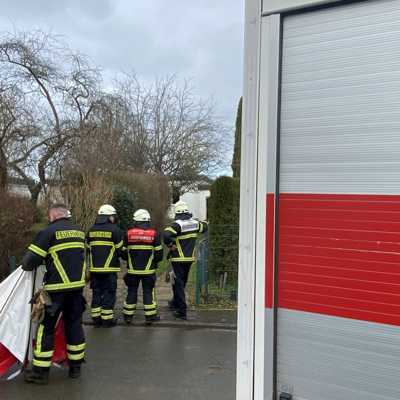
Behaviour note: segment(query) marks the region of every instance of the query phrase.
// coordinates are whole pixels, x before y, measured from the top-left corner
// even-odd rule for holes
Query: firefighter
[[[68,210],[64,204],[55,204],[49,208],[48,216],[50,224],[43,230],[39,232],[23,258],[22,264],[23,270],[30,271],[45,263],[46,267],[46,273],[44,277],[44,288],[48,293],[51,299],[51,305],[46,307],[44,318],[38,327],[33,356],[33,369],[26,373],[25,380],[30,383],[41,384],[47,384],[54,348],[54,335],[55,327],[61,313],[64,320],[67,345],[67,353],[69,364],[69,377],[79,379],[81,371],[81,364],[84,360],[85,352],[85,339],[82,324],[82,315],[85,309],[85,300],[83,296],[83,289],[85,285],[85,235],[83,231],[72,223],[68,218]]]
[[[124,319],[127,324],[130,324],[135,313],[136,309],[139,283],[142,283],[144,310],[146,325],[160,320],[157,311],[157,306],[155,294],[156,270],[158,263],[162,261],[163,257],[163,249],[160,236],[151,226],[151,218],[149,212],[143,209],[139,209],[134,214],[133,221],[134,219],[133,227],[128,230],[125,236],[124,245],[127,251],[126,255],[128,263],[128,271],[124,278],[125,283],[128,289],[126,300],[123,309]]]
[[[100,207],[97,218],[94,225],[90,229],[87,235],[86,241],[90,251],[90,284],[93,294],[91,308],[91,315],[95,326],[112,327],[116,325],[117,321],[114,317],[114,308],[116,300],[117,282],[117,274],[120,270],[120,258],[123,246],[123,232],[117,227],[117,214],[114,207],[106,204]]]
[[[186,203],[182,202],[178,202],[175,206],[175,221],[164,230],[164,243],[169,249],[169,256],[174,274],[174,281],[172,285],[173,293],[173,298],[169,303],[169,307],[174,313],[175,317],[185,320],[187,319],[187,308],[185,294],[185,289],[191,267],[195,260],[195,249],[197,238],[201,233],[205,233],[208,228],[207,223],[195,220],[190,212]]]

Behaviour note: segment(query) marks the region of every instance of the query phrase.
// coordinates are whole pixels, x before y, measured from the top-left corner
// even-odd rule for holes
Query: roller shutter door
[[[340,5],[285,17],[283,25],[280,148],[280,167],[278,283],[277,368],[278,390],[293,393],[295,400],[400,400],[400,83],[400,0],[380,0]]]

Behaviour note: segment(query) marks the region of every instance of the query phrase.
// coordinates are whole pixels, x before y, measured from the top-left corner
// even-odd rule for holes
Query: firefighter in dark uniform
[[[182,202],[178,202],[175,207],[175,221],[168,227],[164,231],[164,243],[169,249],[169,257],[171,261],[174,277],[174,281],[172,285],[173,293],[173,298],[169,303],[170,309],[174,311],[175,317],[185,320],[188,318],[186,314],[187,308],[185,290],[191,266],[195,261],[195,248],[198,235],[206,232],[208,228],[207,223],[195,220],[190,212],[186,203]]]
[[[128,291],[123,310],[124,319],[127,324],[130,324],[135,313],[136,309],[139,283],[142,282],[144,311],[146,323],[150,324],[159,320],[155,293],[156,271],[158,264],[163,258],[163,249],[160,236],[155,230],[151,228],[151,218],[148,210],[140,209],[134,213],[134,222],[133,227],[128,230],[125,236],[124,246],[128,263],[128,271],[124,278],[125,283],[128,287]]]
[[[93,294],[91,308],[91,313],[95,326],[99,326],[110,327],[115,326],[117,321],[114,317],[114,308],[116,300],[117,282],[117,274],[120,270],[120,258],[123,246],[123,233],[116,224],[117,220],[116,211],[114,207],[110,205],[102,205],[99,210],[97,218],[94,225],[90,229],[87,235],[87,244],[89,248],[90,270],[90,283]]]
[[[82,324],[82,317],[85,307],[85,300],[83,296],[83,289],[85,285],[85,235],[83,231],[72,223],[68,218],[68,210],[64,204],[55,204],[49,208],[49,218],[50,224],[38,234],[25,255],[22,262],[23,270],[30,271],[45,263],[46,267],[46,273],[44,277],[44,288],[49,294],[52,304],[46,307],[44,318],[38,328],[33,356],[33,371],[27,371],[25,378],[28,383],[47,384],[54,348],[54,335],[55,327],[61,313],[64,319],[67,344],[67,353],[69,364],[69,377],[74,378],[80,378],[81,364],[84,360],[85,352],[85,339]]]

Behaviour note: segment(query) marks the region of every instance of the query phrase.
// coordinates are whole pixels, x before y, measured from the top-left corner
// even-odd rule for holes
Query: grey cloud
[[[116,8],[115,2],[111,0],[84,0],[86,1],[79,0],[70,1],[72,2],[70,10],[77,13],[82,13],[89,19],[98,20],[109,19],[113,14]]]
[[[198,92],[202,96],[213,96],[218,106],[218,111],[229,124],[233,124],[237,102],[242,90],[243,0],[199,0],[195,1],[135,0],[20,0],[8,1],[2,0],[1,30],[11,30],[13,24],[19,29],[43,28],[65,35],[71,47],[88,54],[94,62],[103,68],[107,76],[111,76],[118,71],[133,69],[147,81],[156,76],[175,73],[181,78],[192,77]]]
[[[17,0],[9,1],[3,0],[1,6],[1,12],[4,17],[12,19],[26,19],[32,22],[39,21],[46,21],[50,24],[59,20],[61,21],[69,16],[70,12],[82,14],[91,19],[101,19],[106,18],[111,15],[116,6],[114,1],[110,0],[65,0],[61,1],[41,0]]]

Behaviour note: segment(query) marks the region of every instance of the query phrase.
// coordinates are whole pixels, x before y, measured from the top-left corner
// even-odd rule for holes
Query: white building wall
[[[207,220],[207,200],[210,196],[210,190],[200,190],[198,191],[188,192],[181,196],[180,200],[186,202],[188,205],[190,210],[193,214],[194,218],[201,220]]]
[[[28,198],[30,197],[30,193],[27,186],[26,185],[16,184],[10,184],[8,188],[9,192],[16,195]]]
[[[27,186],[23,184],[17,184],[13,183],[8,185],[8,191],[12,194],[23,197],[29,199],[30,199],[31,195]],[[50,190],[50,199],[55,202],[64,202],[65,200],[61,192],[59,187],[51,187]],[[39,194],[39,198],[38,200],[40,205],[45,199],[45,197],[43,191]]]

